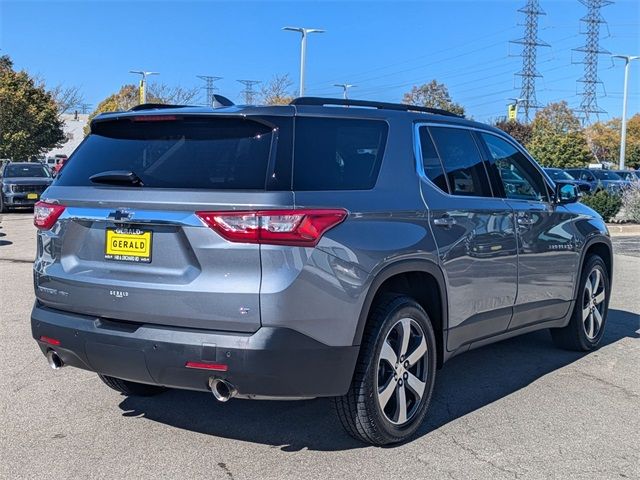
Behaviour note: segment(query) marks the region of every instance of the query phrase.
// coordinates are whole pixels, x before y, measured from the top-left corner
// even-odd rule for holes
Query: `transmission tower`
[[[213,98],[214,92],[218,88],[213,84],[224,77],[211,76],[205,75],[198,75],[197,77],[205,81],[206,101],[207,106],[213,106]]]
[[[537,48],[541,46],[547,47],[550,45],[538,37],[538,17],[546,14],[541,8],[538,0],[527,0],[526,5],[517,11],[526,15],[524,26],[525,28],[524,37],[510,42],[522,45],[522,50],[520,55],[522,58],[522,70],[515,74],[521,77],[521,91],[519,96],[521,101],[518,104],[518,109],[523,111],[525,122],[529,122],[531,118],[531,110],[541,107],[537,104],[536,91],[536,78],[542,76],[536,71]]]
[[[262,82],[255,80],[236,80],[244,85],[245,85],[245,89],[241,93],[244,98],[244,102],[246,105],[250,105],[254,104],[254,97],[256,93],[254,89],[254,86]]]
[[[91,104],[87,103],[81,103],[77,105],[80,109],[82,114],[87,114],[90,108],[91,108]]]
[[[573,50],[583,53],[584,75],[577,81],[583,84],[582,99],[579,108],[576,110],[581,113],[583,118],[584,123],[589,124],[594,115],[598,119],[599,115],[606,112],[599,107],[597,103],[597,86],[601,81],[598,76],[598,55],[611,53],[599,46],[601,24],[607,24],[600,12],[601,8],[615,2],[608,0],[578,0],[587,7],[587,15],[579,20],[586,26],[586,31],[580,33],[586,34],[586,44]]]

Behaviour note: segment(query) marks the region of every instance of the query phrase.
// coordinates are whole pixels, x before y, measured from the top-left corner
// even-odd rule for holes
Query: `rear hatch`
[[[291,127],[292,119],[288,116],[255,117],[211,115],[145,113],[114,116],[94,121],[92,132],[73,154],[43,200],[66,207],[53,228],[39,231],[35,276],[37,298],[42,304],[55,308],[115,320],[252,333],[260,327],[259,299],[261,276],[260,248],[259,244],[230,242],[208,225],[202,212],[293,208],[293,194],[290,189]]]

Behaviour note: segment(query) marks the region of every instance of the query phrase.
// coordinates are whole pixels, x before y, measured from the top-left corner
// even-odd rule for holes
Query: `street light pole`
[[[318,29],[307,28],[297,27],[283,27],[283,30],[297,32],[301,33],[301,46],[300,69],[300,76],[299,95],[300,97],[304,96],[305,75],[306,65],[306,55],[307,35],[311,33],[324,33],[326,30]]]
[[[623,106],[621,124],[621,139],[620,148],[619,167],[622,171],[625,167],[626,141],[626,120],[627,108],[628,86],[629,69],[631,61],[634,60],[640,59],[640,56],[622,55],[612,55],[612,58],[620,58],[625,60],[624,82],[623,93]]]
[[[334,86],[339,87],[343,89],[343,99],[347,100],[346,99],[348,98],[348,89],[354,87],[356,87],[356,85],[350,84],[334,84]]]
[[[160,72],[140,71],[131,71],[128,73],[132,73],[141,75],[140,88],[140,94],[139,103],[142,104],[146,103],[147,98],[146,97],[146,90],[147,86],[146,77],[152,75],[158,75]]]

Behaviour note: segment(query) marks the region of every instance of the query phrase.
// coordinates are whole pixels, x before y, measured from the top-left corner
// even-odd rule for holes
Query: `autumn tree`
[[[617,163],[619,158],[620,150],[621,118],[615,118],[605,122],[597,122],[588,127],[585,132],[589,146],[595,157],[600,161],[608,161]],[[627,131],[625,157],[625,164],[631,168],[637,168],[640,164],[640,114],[636,114],[627,121]]]
[[[553,103],[538,111],[531,125],[532,129],[531,139],[526,145],[529,151],[543,166],[560,168],[583,167],[594,161],[595,159],[589,148],[585,134],[578,119],[565,101]]]
[[[287,105],[294,99],[294,95],[291,90],[293,83],[288,74],[280,75],[275,74],[270,81],[261,88],[261,103],[268,105]]]
[[[531,125],[522,123],[516,120],[500,120],[493,125],[496,127],[505,132],[518,141],[520,144],[525,145],[530,141],[532,134],[532,129]]]
[[[40,155],[47,151],[60,145],[64,141],[63,125],[58,116],[57,106],[51,93],[47,92],[45,88],[25,71],[15,71],[10,56],[5,55],[0,58],[0,158],[9,158],[17,160],[26,160]]]
[[[403,95],[402,103],[406,104],[446,110],[459,115],[464,115],[464,108],[460,105],[453,102],[446,85],[439,83],[435,80],[417,87],[414,85],[410,91]]]

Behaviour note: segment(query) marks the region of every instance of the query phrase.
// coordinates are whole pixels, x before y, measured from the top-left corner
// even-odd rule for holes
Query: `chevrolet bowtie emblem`
[[[120,220],[126,220],[130,219],[133,215],[133,213],[123,209],[117,209],[109,214],[107,218],[112,219],[117,221]]]

